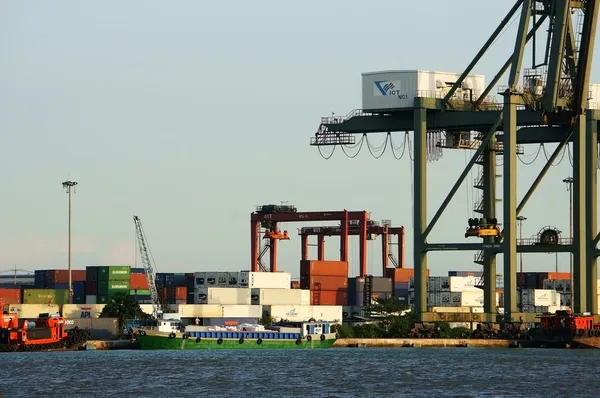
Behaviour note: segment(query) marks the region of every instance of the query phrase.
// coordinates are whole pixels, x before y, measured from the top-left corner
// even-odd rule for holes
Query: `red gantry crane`
[[[391,262],[394,268],[405,268],[405,260],[404,241],[405,231],[404,227],[391,227],[391,220],[382,220],[381,225],[377,221],[369,220],[367,222],[366,241],[373,240],[378,236],[381,236],[382,250],[382,275],[386,276],[386,270]],[[317,236],[317,259],[321,261],[325,260],[325,236],[341,236],[343,227],[339,226],[307,227],[298,229],[298,233],[301,237],[302,256],[302,260],[308,260],[308,256],[309,236]],[[360,235],[360,230],[358,222],[354,221],[349,221],[348,228],[348,234],[353,236]],[[393,235],[397,236],[398,256],[397,258],[393,251]],[[366,275],[366,269],[361,268],[361,276]]]
[[[367,223],[369,219],[369,213],[365,211],[342,211],[298,212],[294,205],[265,205],[257,207],[256,211],[251,214],[251,269],[254,273],[260,270],[267,272],[266,266],[261,267],[261,259],[270,249],[270,263],[269,272],[277,272],[277,248],[279,240],[289,240],[288,232],[278,230],[278,222],[308,222],[339,221],[341,225],[340,261],[348,261],[348,253],[349,221],[359,222],[357,227],[360,238],[360,264],[361,276],[366,275],[367,271],[366,243],[367,239]],[[266,229],[263,238],[269,241],[264,248],[260,250],[260,230],[261,226]]]

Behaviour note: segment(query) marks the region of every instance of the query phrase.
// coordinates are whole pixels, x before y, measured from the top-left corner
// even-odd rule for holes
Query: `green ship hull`
[[[297,349],[330,348],[334,343],[336,339],[331,339],[319,340],[315,339],[310,341],[303,340],[298,343],[294,340],[276,339],[265,339],[259,344],[257,339],[244,339],[242,343],[236,339],[222,339],[220,345],[217,339],[204,338],[199,341],[193,338],[189,338],[185,339],[181,337],[171,338],[161,335],[152,335],[148,334],[142,335],[138,333],[136,339],[139,345],[142,350],[187,350],[210,349]]]

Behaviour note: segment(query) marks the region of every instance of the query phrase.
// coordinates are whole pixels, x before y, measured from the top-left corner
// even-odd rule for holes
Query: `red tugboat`
[[[69,330],[65,330],[65,320],[61,317],[53,317],[48,314],[40,314],[38,318],[34,320],[28,320],[20,322],[17,314],[8,312],[8,308],[0,302],[0,310],[2,314],[0,317],[0,352],[33,351],[45,351],[53,349],[74,348],[83,344],[90,338],[90,331],[77,329]]]
[[[590,314],[573,314],[569,311],[565,310],[560,310],[553,314],[544,315],[540,316],[540,326],[529,330],[529,337],[538,346],[545,347],[568,348],[600,348],[600,324],[594,324],[594,317]]]

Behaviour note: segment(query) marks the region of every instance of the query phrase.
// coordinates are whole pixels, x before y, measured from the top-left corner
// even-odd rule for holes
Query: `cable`
[[[526,165],[530,165],[534,163],[536,161],[540,154],[542,150],[542,149],[541,145],[540,145],[532,161],[531,162],[527,162],[522,159],[521,156],[525,157],[526,156],[532,156],[530,155],[517,155],[518,159],[524,164]]]

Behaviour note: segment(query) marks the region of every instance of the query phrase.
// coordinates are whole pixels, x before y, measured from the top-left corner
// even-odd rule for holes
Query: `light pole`
[[[71,207],[72,192],[75,193],[75,186],[78,185],[78,182],[72,181],[66,181],[62,183],[62,185],[68,195],[68,266],[69,302],[71,305],[73,302],[73,288],[72,283],[71,260],[71,213],[72,205]]]
[[[573,192],[572,188],[573,182],[573,177],[568,177],[562,180],[566,185],[567,190],[569,193],[569,236],[570,242],[572,245],[573,233]],[[570,291],[571,295],[571,303],[573,303],[573,253],[570,253],[570,275],[571,287]]]
[[[522,230],[523,226],[523,221],[527,220],[527,217],[521,216],[517,216],[516,220],[519,222],[519,239],[522,240],[523,238],[523,234]],[[520,272],[523,273],[523,252],[519,253],[520,261]]]

